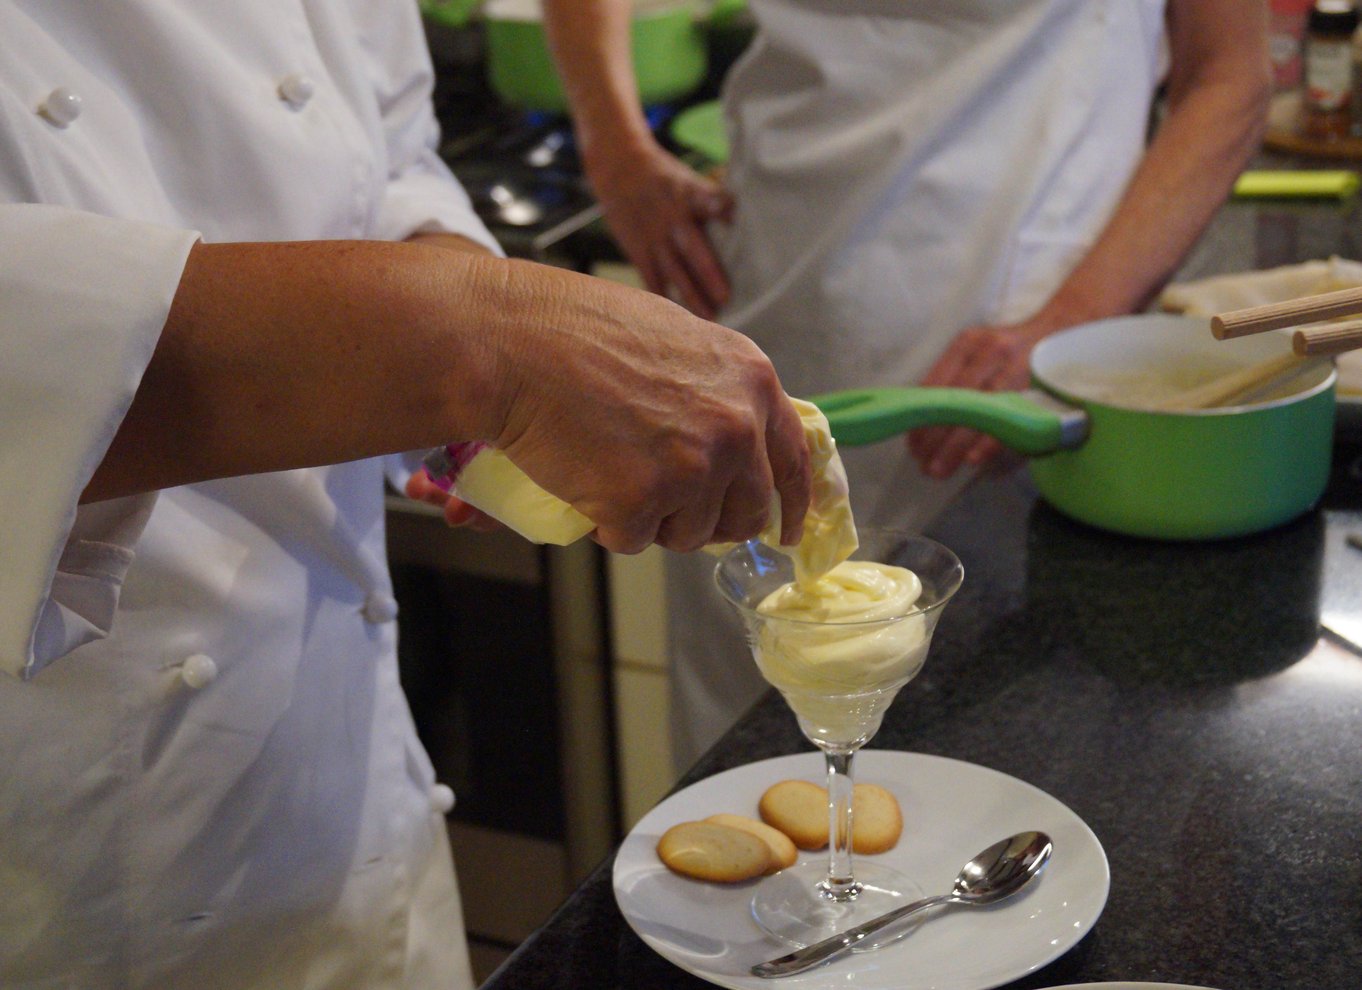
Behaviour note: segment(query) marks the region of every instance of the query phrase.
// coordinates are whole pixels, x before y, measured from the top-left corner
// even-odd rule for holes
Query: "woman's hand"
[[[993,391],[1025,388],[1029,381],[1029,356],[1036,343],[1054,329],[1051,325],[1028,321],[1009,325],[971,327],[960,332],[921,382],[925,386],[954,387]],[[1003,448],[998,441],[977,431],[961,427],[925,427],[907,433],[908,448],[928,477],[947,478],[964,465],[979,466],[997,456]]]
[[[628,154],[620,152],[587,160],[588,173],[610,230],[628,259],[638,269],[647,289],[679,302],[701,317],[711,320],[729,299],[729,284],[705,229],[711,221],[730,222],[733,205],[731,197],[719,183],[698,173],[651,141],[650,146]]]
[[[596,540],[610,550],[632,554],[654,542],[682,553],[716,542],[739,542],[760,533],[770,515],[773,494],[780,498],[783,543],[797,542],[810,498],[811,474],[802,424],[767,357],[744,335],[698,318],[659,296],[565,271],[510,261],[501,317],[488,342],[501,351],[497,401],[481,407],[495,424],[488,438],[533,479],[597,524]],[[534,314],[514,303],[538,298]]]

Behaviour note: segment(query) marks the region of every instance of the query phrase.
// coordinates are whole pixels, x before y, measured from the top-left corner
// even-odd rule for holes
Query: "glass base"
[[[854,868],[855,877],[861,888],[854,898],[837,902],[819,886],[827,877],[826,862],[808,863],[784,870],[758,883],[751,905],[752,915],[762,929],[784,942],[800,947],[822,940],[922,897],[922,889],[905,876],[887,867],[856,861]],[[905,936],[917,926],[908,921],[866,939],[854,951],[862,951],[882,946]]]

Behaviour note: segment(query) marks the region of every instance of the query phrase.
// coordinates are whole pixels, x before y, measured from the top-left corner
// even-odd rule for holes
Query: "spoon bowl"
[[[995,903],[1016,894],[1043,870],[1052,853],[1053,845],[1049,837],[1039,831],[1025,831],[994,843],[976,855],[960,869],[950,893],[926,898],[910,903],[836,935],[752,967],[752,974],[766,979],[800,973],[852,951],[872,934],[932,907],[957,904],[975,907]]]
[[[1027,831],[997,842],[981,852],[963,867],[955,882],[951,896],[957,900],[981,904],[991,903],[1014,894],[1042,870],[1052,851],[1052,842],[1043,832]]]

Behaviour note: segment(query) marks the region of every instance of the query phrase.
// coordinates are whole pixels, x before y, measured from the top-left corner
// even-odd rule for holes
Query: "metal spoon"
[[[952,904],[975,906],[992,903],[1017,893],[1044,868],[1052,852],[1052,841],[1042,832],[1026,831],[995,843],[978,854],[962,868],[956,879],[951,893],[929,897],[910,903],[848,930],[775,959],[753,966],[750,972],[757,977],[772,978],[800,973],[850,951],[865,938],[889,925],[933,906]]]

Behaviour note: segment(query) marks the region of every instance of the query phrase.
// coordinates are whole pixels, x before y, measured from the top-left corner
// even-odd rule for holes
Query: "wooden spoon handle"
[[[1226,404],[1237,396],[1262,386],[1276,379],[1284,379],[1298,372],[1305,360],[1294,353],[1287,352],[1261,362],[1240,368],[1184,392],[1162,404],[1161,409],[1172,411],[1201,409]]]
[[[1211,317],[1212,336],[1220,340],[1358,314],[1362,309],[1362,286],[1227,312]]]
[[[1362,346],[1362,320],[1349,320],[1321,326],[1299,329],[1293,335],[1293,351],[1298,355],[1331,355],[1345,352]]]

